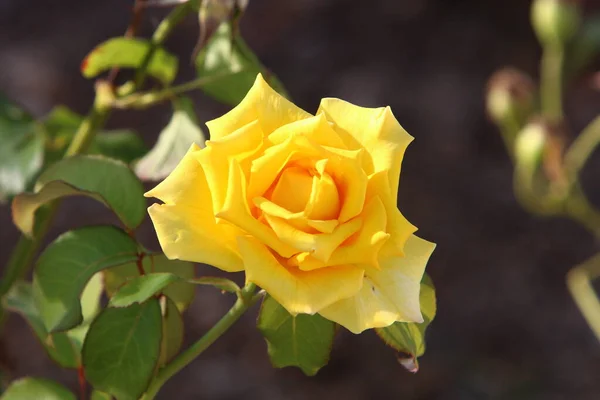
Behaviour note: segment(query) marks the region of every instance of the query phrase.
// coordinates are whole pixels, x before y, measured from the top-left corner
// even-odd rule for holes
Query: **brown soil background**
[[[314,113],[321,97],[334,96],[365,106],[390,105],[400,122],[416,138],[404,158],[399,205],[405,215],[420,228],[420,235],[439,244],[427,270],[437,286],[439,312],[428,334],[428,351],[421,361],[421,371],[413,376],[397,364],[394,354],[370,332],[357,337],[345,331],[338,335],[329,365],[312,379],[293,369],[271,369],[263,340],[253,327],[255,313],[250,313],[218,343],[166,385],[159,399],[258,399],[269,400],[338,399],[600,399],[600,344],[596,341],[567,292],[564,277],[568,269],[597,252],[598,243],[578,225],[563,219],[540,220],[522,211],[514,199],[511,186],[512,169],[497,132],[485,117],[483,102],[485,81],[496,68],[512,64],[536,76],[539,49],[528,23],[529,1],[362,0],[252,0],[242,25],[242,33],[266,65],[280,76],[297,104]],[[40,117],[61,102],[84,114],[93,96],[92,84],[79,76],[79,62],[93,46],[111,36],[121,35],[128,23],[131,1],[1,0],[0,5],[0,89]],[[19,316],[11,316],[2,341],[2,358],[8,361],[18,377],[29,374],[53,378],[75,388],[77,374],[54,367]],[[188,342],[202,334],[227,308],[231,300],[204,287],[186,316]],[[73,199],[64,203],[50,237],[75,226],[114,222],[109,213],[89,200]],[[594,117],[600,107],[600,95],[580,80],[568,87],[567,113],[574,132]],[[119,112],[110,120],[110,127],[135,127],[150,146],[170,117],[167,106],[147,112]],[[182,82],[194,76],[188,60],[197,36],[197,23],[192,17],[174,35],[167,46],[182,56]],[[0,266],[4,264],[17,237],[7,205],[0,206]],[[227,110],[197,92],[197,113],[204,122]],[[592,198],[600,199],[597,161],[585,170],[585,185]],[[153,10],[146,15],[143,32],[150,33],[165,10]],[[156,246],[152,227],[146,222],[139,236],[145,243]],[[199,273],[212,274],[210,267],[199,267]]]

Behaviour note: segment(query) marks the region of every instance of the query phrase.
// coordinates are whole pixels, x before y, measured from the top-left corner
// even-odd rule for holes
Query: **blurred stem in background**
[[[562,91],[563,84],[564,50],[562,45],[556,45],[552,44],[544,47],[540,68],[540,97],[542,114],[547,117],[550,121],[559,122],[563,120],[563,108],[562,104],[563,90]]]
[[[23,278],[27,273],[33,258],[37,252],[53,220],[60,202],[56,201],[49,206],[39,210],[36,216],[36,225],[33,237],[29,238],[22,234],[13,250],[5,267],[3,279],[0,283],[0,297],[4,296],[16,280]],[[106,82],[99,81],[96,87],[96,96],[91,110],[82,122],[63,157],[67,157],[86,152],[97,131],[101,129],[109,117],[114,96],[112,85]],[[148,51],[148,55],[138,70],[133,85],[124,84],[132,89],[125,94],[130,94],[140,89],[143,85],[146,77],[149,60],[155,48],[163,43],[173,30],[175,26],[194,10],[194,2],[187,2],[176,7],[160,22],[151,39],[152,45]],[[4,310],[0,307],[0,328],[5,316]]]
[[[592,281],[600,277],[600,254],[598,254],[587,261],[568,272],[567,279],[567,285],[576,303],[598,340],[600,341],[600,303],[593,287]]]
[[[542,48],[540,68],[539,110],[536,114],[533,102],[535,88],[526,74],[514,69],[505,69],[498,72],[490,79],[487,96],[487,112],[499,128],[514,165],[514,191],[517,199],[525,209],[535,214],[547,216],[565,216],[579,223],[600,240],[600,213],[586,197],[579,179],[581,171],[600,142],[600,116],[591,122],[566,149],[567,131],[563,108],[563,86],[567,68],[565,54],[570,45],[575,48],[590,39],[582,36],[590,29],[581,29],[580,5],[574,0],[534,0],[531,9],[531,22]],[[567,278],[567,285],[574,299],[596,336],[600,339],[600,302],[593,288],[592,281],[600,276],[600,253],[571,270]]]

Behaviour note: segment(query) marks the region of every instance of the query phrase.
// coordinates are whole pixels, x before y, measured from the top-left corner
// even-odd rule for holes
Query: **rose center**
[[[278,181],[275,186],[272,193],[271,200],[276,204],[292,212],[300,212],[304,210],[311,196],[313,177],[305,169],[298,167],[287,167],[281,174]]]
[[[269,196],[271,201],[293,213],[304,212],[307,218],[315,220],[327,220],[338,219],[340,208],[340,197],[336,183],[332,177],[325,170],[325,163],[317,162],[317,166],[313,165],[309,167],[296,165],[289,166],[282,171]]]

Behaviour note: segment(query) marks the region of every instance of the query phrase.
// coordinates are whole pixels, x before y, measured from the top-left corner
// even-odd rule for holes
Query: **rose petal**
[[[419,323],[423,321],[419,301],[420,283],[428,260],[435,247],[434,243],[429,242],[412,235],[407,242],[405,248],[406,256],[380,260],[381,270],[370,269],[366,272],[362,288],[355,296],[341,300],[319,311],[322,316],[340,324],[352,332],[357,334],[367,329],[388,326],[397,321]]]
[[[380,250],[390,235],[386,231],[387,219],[386,210],[380,198],[378,197],[373,197],[366,206],[361,216],[365,222],[356,237],[350,238],[351,242],[338,247],[333,253],[327,264],[330,265],[340,265],[349,263],[366,264],[376,269],[379,269],[378,257]]]
[[[309,252],[312,256],[321,261],[327,262],[335,250],[347,239],[359,230],[362,225],[363,220],[359,217],[340,225],[331,233],[310,234],[297,229],[292,226],[282,219],[265,214],[265,218],[277,236],[281,241],[296,249],[296,253],[301,252]]]
[[[279,262],[271,252],[256,239],[247,236],[238,238],[239,247],[245,262],[246,270],[246,281],[255,283],[266,291],[288,311],[292,314],[304,313],[313,314],[337,301],[352,296],[358,292],[362,285],[364,269],[354,266],[340,266],[306,272],[293,268],[287,268]]]
[[[307,219],[303,212],[293,213],[262,197],[258,197],[253,200],[253,202],[262,212],[285,220],[293,226],[298,229],[311,234],[311,228],[323,233],[331,233],[339,224],[337,220],[329,220],[325,221],[321,220],[315,220]]]
[[[324,113],[329,121],[334,122],[334,128],[350,149],[363,148],[368,152],[370,160],[367,164],[367,174],[382,171],[389,171],[388,176],[391,192],[395,200],[397,195],[401,165],[405,150],[413,138],[402,127],[396,119],[389,107],[381,108],[366,108],[357,106],[339,99],[331,98],[326,98],[321,101],[317,114]]]
[[[288,167],[283,170],[274,187],[270,197],[272,202],[288,210],[293,213],[302,212],[305,208],[311,196],[313,184],[313,177],[309,172],[302,168],[298,167]]]
[[[254,84],[240,104],[224,115],[206,123],[210,132],[211,139],[217,139],[227,136],[241,127],[255,120],[259,121],[264,134],[268,135],[280,126],[299,120],[313,116],[299,108],[279,94],[269,86],[260,73],[256,79]]]
[[[148,210],[156,231],[161,246],[166,256],[171,259],[179,259],[210,264],[226,271],[243,271],[243,264],[237,248],[236,236],[243,233],[238,229],[228,224],[217,225],[213,213],[211,195],[201,165],[197,162],[195,155],[202,150],[194,144],[173,172],[161,183],[144,195],[148,197],[155,197],[161,200],[166,204],[153,204]]]
[[[268,136],[269,143],[278,144],[282,143],[290,137],[297,135],[305,136],[315,143],[320,145],[343,149],[347,148],[338,134],[333,128],[324,115],[321,114],[316,116],[304,119],[279,127]]]
[[[212,197],[213,209],[217,210],[221,208],[225,200],[229,173],[229,161],[234,157],[247,174],[249,170],[251,161],[262,148],[263,144],[263,133],[257,121],[252,121],[229,135],[216,140],[210,140],[206,142],[206,148],[202,151],[196,153],[196,157],[204,169],[207,181],[209,185]]]
[[[402,256],[405,244],[408,238],[418,229],[408,221],[397,208],[396,202],[389,190],[389,184],[386,171],[380,171],[369,176],[367,190],[367,198],[379,197],[385,207],[387,219],[387,227],[386,232],[390,234],[389,240],[385,243],[381,252],[387,256]]]
[[[225,202],[222,208],[217,212],[215,216],[223,219],[238,227],[259,240],[284,257],[289,257],[298,252],[298,250],[280,240],[275,234],[272,229],[259,221],[251,214],[246,198],[246,178],[243,173],[239,164],[234,158],[230,162],[227,194]]]

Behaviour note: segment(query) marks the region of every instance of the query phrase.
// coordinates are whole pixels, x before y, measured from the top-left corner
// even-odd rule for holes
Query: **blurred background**
[[[438,313],[428,332],[428,349],[415,376],[398,365],[394,354],[371,331],[360,336],[339,332],[330,363],[313,379],[294,369],[275,370],[270,366],[264,341],[253,327],[256,313],[251,313],[201,357],[166,385],[159,399],[357,399],[600,399],[600,347],[566,290],[565,273],[600,249],[593,237],[569,219],[538,219],[519,208],[512,193],[512,167],[496,128],[486,119],[484,99],[486,81],[496,69],[509,64],[536,76],[540,50],[529,24],[529,1],[373,0],[251,0],[241,27],[243,36],[268,68],[277,73],[298,106],[315,113],[321,97],[339,97],[363,106],[390,105],[401,124],[416,138],[405,157],[399,195],[399,207],[425,238],[439,244],[427,268],[437,287]],[[93,84],[80,76],[79,63],[92,47],[109,37],[122,35],[129,22],[131,1],[111,0],[88,2],[77,0],[0,0],[0,90],[37,116],[43,116],[56,104],[64,104],[84,115],[93,99]],[[76,372],[59,369],[49,360],[20,316],[12,315],[0,344],[0,361],[12,369],[16,376],[33,375],[54,378],[75,389],[77,382]],[[228,309],[230,300],[212,289],[202,288],[187,315],[186,342],[200,336]],[[600,93],[582,78],[566,89],[568,121],[575,133],[600,111]],[[113,220],[109,212],[87,199],[72,199],[64,202],[48,240],[68,228]],[[108,126],[136,128],[150,147],[171,116],[169,105],[143,112],[133,111],[115,113]],[[194,77],[190,56],[198,35],[197,19],[191,17],[175,33],[166,46],[181,56],[183,72],[178,80],[185,81]],[[4,265],[18,236],[6,204],[0,205],[0,265]],[[212,119],[228,109],[196,92],[197,113],[201,121]],[[584,183],[590,198],[600,200],[599,162],[592,162],[585,172]],[[150,9],[145,15],[141,34],[151,33],[165,9]],[[146,222],[139,236],[150,246],[157,248],[151,225]],[[212,274],[210,267],[200,267],[199,273]],[[598,7],[588,0],[586,13]]]

